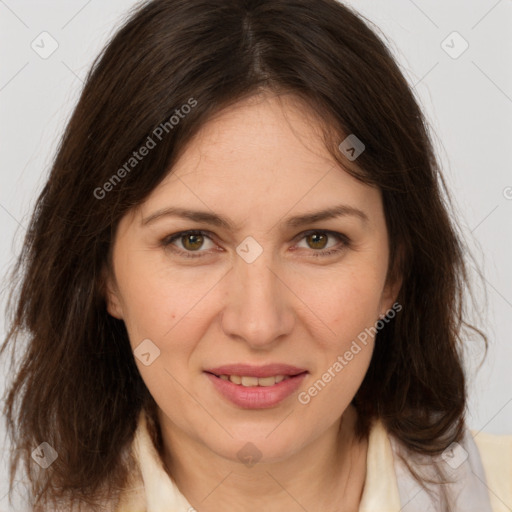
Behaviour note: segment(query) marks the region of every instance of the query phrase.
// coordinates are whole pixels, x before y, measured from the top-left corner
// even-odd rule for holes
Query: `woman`
[[[465,425],[466,391],[461,355],[463,325],[485,335],[463,321],[464,250],[441,194],[442,180],[420,107],[385,45],[355,12],[332,0],[229,0],[216,4],[199,0],[154,0],[141,6],[109,43],[93,67],[60,146],[48,182],[40,195],[16,271],[23,279],[4,349],[25,333],[29,342],[7,395],[5,411],[15,447],[10,477],[23,461],[33,510],[197,511],[286,511],[508,510],[512,505],[512,439],[470,434]]]

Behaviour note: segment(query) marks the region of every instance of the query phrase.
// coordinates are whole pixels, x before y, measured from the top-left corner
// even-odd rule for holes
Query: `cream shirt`
[[[124,492],[115,512],[194,512],[195,510],[181,493],[165,470],[161,459],[148,432],[145,413],[141,412],[132,447],[143,479]],[[392,449],[387,433],[381,422],[376,422],[370,432],[367,456],[367,473],[359,512],[400,512],[401,507]],[[479,432],[474,437],[485,471],[492,512],[512,512],[512,436],[495,436]]]

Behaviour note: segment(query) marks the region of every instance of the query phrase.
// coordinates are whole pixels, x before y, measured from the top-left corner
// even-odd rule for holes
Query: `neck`
[[[161,427],[164,447],[163,460],[167,471],[189,503],[202,512],[213,512],[223,508],[236,512],[261,511],[262,507],[267,512],[317,510],[342,512],[357,511],[363,490],[366,473],[366,462],[367,440],[357,441],[355,434],[356,410],[350,405],[341,418],[319,437],[284,460],[269,463],[261,462],[249,467],[239,462],[223,458],[189,436],[167,420],[160,410],[158,414]]]

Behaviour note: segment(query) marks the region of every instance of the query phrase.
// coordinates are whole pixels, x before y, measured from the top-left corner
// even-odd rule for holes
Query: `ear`
[[[395,303],[402,285],[403,279],[401,275],[399,275],[391,282],[386,283],[383,293],[381,297],[380,308],[380,316],[385,316]]]
[[[395,303],[403,283],[402,262],[403,264],[403,249],[401,246],[396,254],[395,265],[388,273],[387,280],[381,297],[380,306],[380,315],[385,316]]]
[[[123,314],[121,302],[119,297],[119,293],[116,281],[112,271],[111,271],[105,266],[102,270],[102,277],[104,296],[108,313],[115,318],[122,320],[123,318]]]

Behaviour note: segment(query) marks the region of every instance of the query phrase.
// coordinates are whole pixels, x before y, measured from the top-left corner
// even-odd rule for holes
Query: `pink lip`
[[[260,378],[281,375],[287,375],[292,376],[300,374],[306,371],[305,369],[285,364],[275,363],[262,366],[255,366],[241,363],[239,364],[232,364],[204,370],[207,372],[218,376],[223,375],[229,375],[250,376]]]
[[[275,406],[296,391],[307,374],[305,370],[304,372],[294,376],[268,387],[260,386],[252,386],[248,387],[235,384],[229,381],[224,380],[209,372],[205,373],[219,393],[231,402],[239,407],[247,409],[260,409],[269,408]],[[283,375],[283,373],[272,373],[265,376],[276,375]],[[241,374],[247,376],[251,376],[250,374],[243,372]],[[241,375],[238,373],[232,373],[235,375]],[[220,373],[225,375],[230,373]]]

